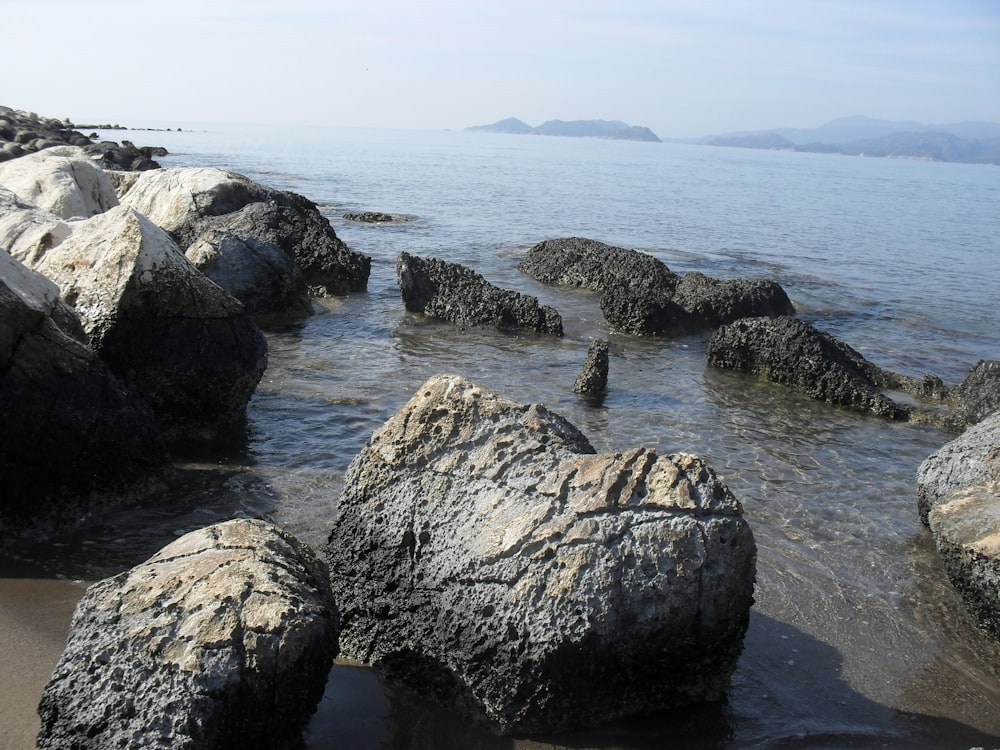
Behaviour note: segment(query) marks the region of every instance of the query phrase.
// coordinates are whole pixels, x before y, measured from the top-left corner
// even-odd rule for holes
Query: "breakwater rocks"
[[[962,596],[978,624],[995,639],[1000,640],[1000,411],[996,411],[930,456],[920,466],[917,477],[917,504],[921,519],[929,528],[952,583]]]
[[[708,330],[741,317],[787,315],[794,313],[794,308],[784,290],[774,281],[758,279],[717,280],[700,273],[676,274],[656,258],[634,250],[613,247],[588,238],[572,237],[544,241],[532,247],[519,268],[543,283],[576,286],[602,292],[601,309],[606,320],[615,330],[634,335],[678,336]]]
[[[105,171],[100,157],[58,123],[0,107],[0,136],[28,132],[61,132],[64,140],[20,137],[0,163],[0,301],[6,316],[0,336],[1,422],[5,425],[0,462],[3,484],[11,490],[0,503],[0,535],[31,529],[57,528],[97,507],[136,498],[170,470],[167,450],[183,454],[193,447],[237,445],[246,440],[246,407],[267,365],[267,344],[257,322],[311,314],[310,296],[366,290],[371,259],[347,248],[312,202],[297,194],[272,190],[230,171],[215,169],[155,169],[138,172]]]
[[[37,746],[42,750],[76,747],[169,748],[242,748],[268,750],[300,746],[302,731],[322,695],[337,648],[337,616],[325,565],[305,546],[279,528],[261,521],[237,520],[188,533],[139,566],[90,587],[76,608],[65,648],[42,695],[39,710],[41,725]]]
[[[187,250],[205,273],[244,301],[253,312],[279,313],[305,306],[305,292],[315,295],[333,295],[366,290],[372,259],[347,248],[312,201],[293,193],[273,190],[232,171],[216,168],[169,168],[141,174],[122,197],[122,203],[143,214],[167,232],[182,249]]]
[[[599,456],[575,426],[541,406],[515,403],[459,377],[444,375],[431,378],[401,411],[376,432],[348,469],[337,517],[325,551],[342,620],[341,647],[346,657],[372,664],[387,678],[492,722],[503,732],[539,732],[596,725],[610,719],[723,697],[741,649],[753,593],[756,547],[739,503],[703,461],[690,455],[659,456],[646,448]]]
[[[70,145],[85,149],[89,156],[104,169],[138,171],[159,168],[159,164],[154,161],[154,157],[167,155],[165,149],[158,147],[137,147],[127,139],[120,144],[112,141],[95,143],[93,139],[78,132],[70,121],[41,117],[34,113],[17,110],[0,105],[0,163],[60,145]]]
[[[156,417],[147,402],[125,388],[93,350],[76,313],[60,296],[60,289],[53,281],[23,266],[6,253],[0,252],[0,421],[0,475],[4,489],[0,509],[0,537],[13,530],[55,528],[92,509],[103,499],[129,494],[169,473],[169,461]]]
[[[409,311],[439,318],[463,327],[491,326],[506,331],[525,331],[563,336],[562,317],[553,308],[539,304],[537,298],[493,286],[479,274],[463,266],[432,258],[426,259],[403,252],[398,257],[396,267],[397,280],[405,307]]]

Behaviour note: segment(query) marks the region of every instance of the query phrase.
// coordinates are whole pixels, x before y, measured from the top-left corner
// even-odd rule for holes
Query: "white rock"
[[[102,213],[120,204],[114,186],[103,171],[81,148],[72,146],[56,146],[12,160],[0,164],[0,184],[10,190],[23,200],[62,219],[87,218]]]

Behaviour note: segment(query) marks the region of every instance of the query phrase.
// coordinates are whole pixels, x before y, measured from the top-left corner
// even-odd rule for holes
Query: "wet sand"
[[[8,577],[0,579],[0,632],[5,646],[0,651],[0,750],[33,750],[39,727],[37,705],[44,687],[63,649],[73,611],[86,588],[85,584],[59,580]]]

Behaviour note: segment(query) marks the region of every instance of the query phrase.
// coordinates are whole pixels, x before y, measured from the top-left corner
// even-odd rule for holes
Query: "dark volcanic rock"
[[[790,386],[816,399],[847,408],[893,419],[906,419],[908,412],[879,391],[879,369],[846,344],[802,321],[789,317],[772,318],[745,318],[721,327],[714,332],[708,345],[707,358],[710,365],[758,375],[773,382]]]
[[[156,418],[146,403],[125,389],[90,348],[77,315],[60,299],[58,286],[0,251],[0,425],[0,536],[26,527],[47,530],[86,514],[99,499],[103,505],[123,501],[125,495],[147,481],[167,475],[169,465]]]
[[[584,366],[581,372],[575,381],[574,390],[578,393],[590,396],[602,396],[607,389],[609,362],[609,346],[607,340],[597,339],[591,343],[588,349]]]
[[[676,285],[672,300],[688,312],[694,319],[702,322],[704,327],[714,328],[744,317],[771,317],[793,315],[795,310],[783,288],[775,281],[760,279],[736,279],[721,281],[696,272],[692,272],[684,275]]]
[[[430,379],[401,411],[378,430],[349,467],[326,552],[342,621],[341,644],[345,657],[373,664],[384,677],[477,717],[485,716],[506,732],[539,732],[582,727],[681,705],[723,699],[741,649],[753,593],[756,547],[738,500],[698,457],[682,454],[665,457],[643,448],[599,456],[575,426],[541,406],[516,404],[454,375]]]
[[[325,566],[307,547],[277,527],[260,521],[236,520],[195,531],[170,544],[140,566],[90,586],[77,607],[64,650],[43,693],[39,707],[41,726],[37,746],[42,750],[73,748],[162,748],[198,750],[233,748],[268,750],[301,747],[301,733],[321,697],[337,648],[337,616]]]
[[[0,162],[61,145],[80,146],[103,168],[118,170],[143,170],[159,168],[152,156],[166,155],[166,150],[161,147],[138,147],[126,140],[120,145],[112,141],[96,143],[90,138],[77,131],[71,122],[41,117],[36,114],[0,106]]]
[[[680,277],[655,257],[633,250],[616,247],[587,238],[571,237],[543,241],[531,247],[519,269],[542,283],[573,286],[602,291],[622,286],[654,289],[668,295],[672,293]]]
[[[458,264],[449,263],[433,258],[425,259],[402,252],[397,260],[396,274],[403,301],[407,310],[439,318],[464,327],[493,326],[502,330],[522,330],[563,336],[562,321],[558,312],[551,307],[540,305],[535,297],[495,287],[474,271]]]
[[[616,330],[634,335],[645,336],[659,335],[680,336],[695,332],[703,327],[689,312],[666,296],[655,290],[620,285],[608,289],[602,296],[600,302],[601,311],[608,323]]]
[[[709,329],[742,317],[786,315],[794,314],[794,308],[782,287],[774,281],[754,279],[717,280],[695,271],[680,277],[653,256],[579,237],[543,241],[531,248],[519,268],[543,283],[569,285],[603,291],[601,309],[608,323],[617,330],[634,335],[658,335],[677,336]]]
[[[969,372],[960,384],[951,390],[949,396],[956,414],[965,425],[973,425],[1000,409],[1000,360],[981,360]]]

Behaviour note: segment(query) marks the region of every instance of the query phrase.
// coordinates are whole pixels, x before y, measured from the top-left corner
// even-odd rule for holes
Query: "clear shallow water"
[[[802,317],[839,337],[877,363],[914,376],[932,372],[955,384],[978,359],[1000,357],[1000,170],[991,167],[655,144],[447,132],[214,127],[178,133],[107,133],[170,149],[163,165],[224,165],[276,188],[295,190],[319,204],[347,245],[374,258],[368,292],[322,302],[308,321],[268,333],[271,361],[249,409],[250,435],[244,452],[186,465],[170,488],[141,508],[114,514],[54,547],[18,549],[17,556],[54,574],[94,580],[139,562],[176,534],[234,515],[268,515],[318,547],[325,539],[344,469],[370,435],[435,372],[457,372],[522,402],[543,402],[583,429],[599,452],[645,445],[663,452],[690,451],[705,457],[742,501],[759,547],[756,605],[727,706],[642,721],[579,736],[517,741],[491,738],[442,712],[379,686],[369,671],[340,664],[310,731],[309,747],[482,748],[601,747],[1000,747],[1000,648],[974,629],[917,518],[914,477],[921,460],[953,436],[929,427],[894,424],[817,404],[780,388],[705,367],[706,336],[669,341],[628,338],[608,331],[593,293],[544,287],[516,270],[525,249],[546,238],[579,235],[656,254],[675,271],[774,278],[785,287]],[[395,284],[394,261],[401,250],[467,264],[498,285],[534,294],[563,313],[564,339],[458,329],[405,313]],[[600,406],[579,401],[571,389],[590,340],[601,335],[611,341],[610,390]],[[342,213],[361,209],[406,214],[412,220],[391,226],[344,222]]]

